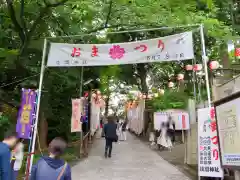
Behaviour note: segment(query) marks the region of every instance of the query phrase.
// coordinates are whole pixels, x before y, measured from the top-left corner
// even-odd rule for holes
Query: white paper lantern
[[[213,70],[217,69],[221,66],[220,65],[218,61],[211,61],[209,65],[210,69]]]
[[[181,81],[182,80],[184,79],[184,74],[178,74],[177,76],[177,80]]]
[[[191,65],[186,65],[185,68],[187,71],[192,71],[193,70],[193,66]]]
[[[164,89],[160,89],[159,91],[160,95],[164,95],[165,92]]]
[[[193,70],[196,71],[201,71],[203,67],[202,64],[196,64],[193,66]]]
[[[173,88],[174,87],[174,83],[173,82],[169,82],[168,85],[169,88]]]

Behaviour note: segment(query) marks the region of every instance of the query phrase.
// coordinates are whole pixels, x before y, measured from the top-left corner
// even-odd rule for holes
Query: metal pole
[[[81,99],[83,88],[83,74],[84,68],[82,65],[81,70],[80,83],[80,97]]]
[[[192,74],[193,82],[194,96],[195,104],[197,99],[196,96],[196,73],[193,69]],[[192,61],[192,65],[193,67],[196,63],[196,61],[194,58]]]
[[[203,24],[201,24],[200,27],[201,44],[202,46],[202,60],[204,64],[205,77],[206,85],[207,93],[208,101],[208,105],[210,109],[211,106],[211,99],[210,88],[209,84],[208,69],[207,64],[208,58],[206,54],[206,51],[205,42],[203,28]]]
[[[34,156],[35,149],[35,145],[36,141],[37,132],[39,117],[40,106],[41,94],[43,81],[45,66],[45,60],[47,45],[47,39],[44,39],[44,43],[43,50],[42,59],[40,75],[38,91],[37,103],[36,118],[35,123],[33,129],[33,135],[32,144],[31,153],[30,162],[29,171],[31,172],[32,165]],[[28,177],[27,178],[28,180]]]

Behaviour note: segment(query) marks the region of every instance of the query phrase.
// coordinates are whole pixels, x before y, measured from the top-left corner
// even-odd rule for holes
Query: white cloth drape
[[[91,101],[91,135],[95,135],[94,134],[96,131],[100,126],[100,106],[98,104],[97,105],[93,99]]]
[[[16,171],[19,171],[21,168],[24,155],[24,147],[23,143],[20,142],[17,146],[15,150],[14,157],[15,155],[15,160],[13,169]]]
[[[173,147],[172,146],[171,138],[167,135],[167,128],[162,128],[161,131],[161,133],[157,140],[157,144],[159,144],[165,147],[169,148]]]
[[[144,100],[140,100],[138,106],[136,108],[132,108],[128,110],[127,115],[129,122],[129,129],[139,135],[140,134],[142,133],[144,126],[144,116],[145,102]]]

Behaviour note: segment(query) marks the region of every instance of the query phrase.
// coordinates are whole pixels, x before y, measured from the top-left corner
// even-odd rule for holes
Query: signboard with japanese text
[[[216,113],[219,136],[221,153],[221,161],[223,166],[227,167],[238,168],[240,165],[240,126],[240,94],[239,92],[236,94],[234,94],[221,100],[215,103],[216,109]]]
[[[71,125],[71,132],[81,132],[82,130],[82,122],[80,121],[81,117],[81,114],[84,112],[81,112],[81,109],[83,109],[81,99],[72,99],[72,110]]]
[[[77,44],[55,43],[51,43],[48,59],[47,66],[52,67],[59,67],[82,66],[100,66],[113,65],[126,64],[147,63],[151,62],[172,61],[185,60],[194,58],[193,43],[192,32],[184,32],[184,33],[153,39],[133,42],[110,44]]]
[[[35,90],[27,89],[23,89],[22,92],[22,100],[18,115],[17,123],[16,128],[16,132],[18,133],[18,137],[21,138],[25,139],[29,139],[31,138],[32,126],[35,116],[36,104],[37,93]]]
[[[156,130],[160,130],[162,122],[166,122],[168,120],[168,116],[171,116],[173,121],[174,121],[175,125],[175,129],[178,130],[186,130],[190,129],[189,114],[186,112],[182,110],[178,110],[172,109],[170,110],[158,112],[155,112],[154,115],[154,129]],[[174,127],[169,127],[172,128]]]
[[[199,176],[208,177],[223,177],[223,171],[221,167],[220,158],[218,139],[217,132],[217,127],[216,123],[215,116],[214,108],[211,108],[211,112],[208,108],[201,108],[203,109],[198,109],[198,174]]]

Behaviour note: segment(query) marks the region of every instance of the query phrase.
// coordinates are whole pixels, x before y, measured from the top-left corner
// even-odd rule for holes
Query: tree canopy
[[[226,42],[239,33],[238,22],[238,18],[235,14],[240,8],[239,2],[234,2],[230,3],[226,0],[219,1],[215,0],[123,0],[81,0],[77,1],[73,0],[33,0],[29,1],[23,0],[2,0],[0,4],[0,81],[1,99],[9,102],[13,100],[20,101],[20,88],[37,88],[39,77],[42,52],[43,39],[46,37],[56,37],[50,41],[73,43],[111,43],[124,42],[159,37],[189,30],[194,30],[194,48],[196,55],[196,62],[201,63],[201,50],[199,32],[199,28],[181,27],[177,27],[181,25],[204,23],[205,33],[207,52],[210,59],[215,59],[221,62],[224,56],[226,49]],[[122,84],[126,87],[136,87],[142,92],[148,93],[150,84],[152,88],[166,87],[168,81],[172,79],[180,72],[184,72],[184,65],[192,61],[186,61],[178,64],[174,63],[137,64],[108,67],[90,67],[84,68],[84,82],[90,79],[94,80],[89,85],[83,87],[85,91],[92,88],[100,88],[108,97],[112,91],[119,91],[127,93],[128,89],[118,88]],[[80,75],[80,68],[50,68],[45,71],[43,90],[43,99],[41,107],[41,114],[47,121],[52,134],[69,134],[65,127],[69,127],[70,117],[70,101],[72,97],[79,97]],[[97,36],[96,32],[102,32],[102,30],[106,31],[130,31],[125,33],[103,37]],[[140,29],[160,27],[172,27],[176,28],[139,32],[129,32],[134,29]],[[94,33],[88,36],[59,38],[56,36],[68,36],[80,34],[88,34]],[[191,76],[186,80],[191,82]],[[237,8],[231,9],[233,4]],[[151,79],[149,83],[147,83],[147,79]],[[110,86],[116,88],[110,90]]]

